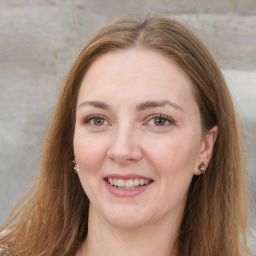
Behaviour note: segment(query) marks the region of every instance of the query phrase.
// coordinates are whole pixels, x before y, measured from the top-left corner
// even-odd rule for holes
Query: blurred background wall
[[[120,16],[129,15],[144,16],[148,13],[161,14],[178,19],[192,29],[207,45],[217,60],[224,73],[233,96],[244,128],[244,132],[249,151],[249,156],[251,167],[251,190],[256,201],[256,0],[133,0],[129,1],[109,0],[0,0],[0,7],[0,225],[4,222],[12,206],[31,183],[38,167],[43,140],[49,119],[53,112],[61,86],[73,61],[88,40],[99,28]],[[251,224],[255,226],[255,219]]]

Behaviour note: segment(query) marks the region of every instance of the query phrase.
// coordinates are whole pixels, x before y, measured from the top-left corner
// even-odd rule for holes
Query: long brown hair
[[[177,242],[178,250],[178,255],[187,256],[236,256],[247,255],[249,251],[246,240],[247,230],[248,200],[248,193],[245,182],[244,167],[246,163],[244,155],[244,147],[240,128],[231,98],[222,74],[214,59],[200,40],[179,22],[163,17],[149,17],[145,19],[129,18],[120,19],[100,30],[79,55],[67,77],[54,115],[51,121],[46,138],[42,156],[40,177],[31,190],[25,197],[25,203],[20,202],[3,227],[6,232],[0,239],[0,248],[6,248],[11,255],[74,255],[81,246],[87,235],[89,201],[81,186],[78,178],[73,169],[73,140],[76,105],[80,84],[90,65],[97,57],[107,52],[117,49],[125,49],[135,47],[141,47],[154,50],[176,61],[189,76],[194,86],[196,97],[200,110],[203,131],[206,131],[218,124],[218,133],[212,157],[206,173],[201,176],[194,176],[191,185]]]

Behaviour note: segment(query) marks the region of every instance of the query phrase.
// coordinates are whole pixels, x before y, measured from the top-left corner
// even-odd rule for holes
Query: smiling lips
[[[139,178],[132,179],[128,179],[112,178],[106,178],[107,182],[112,186],[121,189],[127,189],[125,190],[135,189],[141,186],[144,186],[152,182],[152,180]]]
[[[135,174],[119,175],[121,174],[110,174],[106,176],[105,175],[104,179],[106,186],[106,187],[111,194],[117,197],[123,197],[121,198],[129,197],[133,197],[138,196],[143,193],[149,189],[153,183],[153,180],[148,177],[142,176]]]

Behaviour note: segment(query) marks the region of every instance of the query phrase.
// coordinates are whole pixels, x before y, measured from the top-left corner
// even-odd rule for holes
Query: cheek
[[[167,137],[163,140],[159,140],[158,143],[154,142],[154,147],[150,146],[153,143],[149,143],[146,148],[149,161],[151,161],[151,164],[155,166],[155,169],[160,170],[158,171],[164,172],[168,175],[180,174],[184,172],[193,172],[194,165],[197,159],[198,153],[199,144],[199,140],[191,138],[183,134],[185,136],[171,136]]]
[[[73,142],[75,158],[79,165],[79,178],[82,186],[89,199],[92,200],[95,198],[95,188],[99,186],[101,178],[101,172],[100,174],[101,169],[107,150],[103,139],[97,139],[93,136],[91,136],[82,132],[75,132],[74,136],[74,140]]]
[[[107,143],[103,140],[99,138],[96,139],[95,136],[90,136],[86,134],[82,134],[78,132],[75,132],[74,139],[74,152],[76,160],[79,164],[81,172],[83,172],[83,170],[89,171],[93,171],[99,168],[107,152]]]

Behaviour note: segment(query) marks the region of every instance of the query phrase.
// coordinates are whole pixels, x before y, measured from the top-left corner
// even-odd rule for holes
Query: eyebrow
[[[77,107],[79,108],[86,105],[90,105],[96,108],[99,108],[105,110],[109,110],[111,107],[107,104],[103,102],[97,101],[86,101],[82,103]]]
[[[175,103],[171,102],[168,100],[164,100],[160,101],[146,101],[141,103],[136,106],[136,110],[139,111],[141,111],[152,108],[160,107],[168,105],[174,108],[183,112],[185,111],[180,107],[180,106]],[[86,101],[82,103],[77,107],[79,108],[83,106],[88,105],[105,110],[110,110],[111,108],[111,106],[103,102],[99,101]]]
[[[184,112],[184,111],[180,106],[175,103],[171,102],[168,100],[163,100],[161,101],[148,101],[141,103],[138,105],[137,104],[136,110],[138,111],[142,111],[146,109],[160,107],[167,105],[168,105],[174,108]]]

